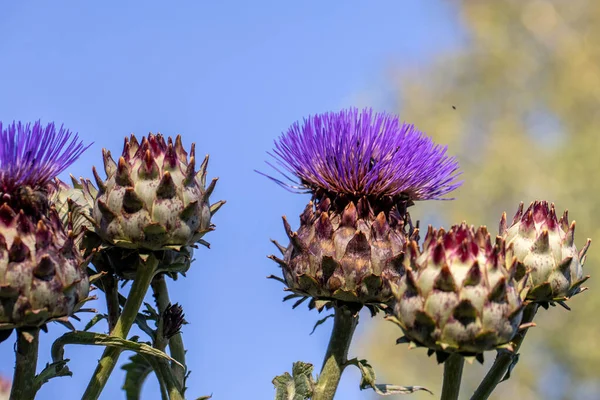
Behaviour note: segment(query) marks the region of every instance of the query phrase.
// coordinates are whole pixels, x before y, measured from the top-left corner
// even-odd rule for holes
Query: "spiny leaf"
[[[506,381],[507,380],[510,378],[512,371],[518,362],[519,360],[519,354],[513,354],[511,362],[508,368],[506,373],[500,382]]]
[[[146,302],[144,302],[144,306],[147,308],[141,312],[145,315],[146,315],[146,318],[150,320],[157,321],[159,318],[159,314],[157,310],[150,304]]]
[[[68,376],[72,376],[72,374],[66,366],[69,359],[66,359],[51,363],[47,363],[45,367],[39,374],[35,376],[33,384],[36,392],[47,382],[51,379],[58,377]]]
[[[295,298],[302,297],[304,297],[300,295],[295,293],[291,293],[293,294],[286,295],[283,299],[282,301],[284,302]]]
[[[135,324],[145,333],[150,337],[152,341],[155,341],[156,335],[156,331],[149,326],[147,322],[149,318],[146,314],[138,313],[134,321]]]
[[[300,305],[309,298],[307,297],[302,297],[293,304],[292,309],[294,309],[298,307]]]
[[[362,376],[360,384],[360,389],[363,390],[369,388],[373,389],[377,394],[382,395],[405,394],[410,394],[419,391],[425,391],[433,395],[431,391],[424,387],[420,386],[404,386],[385,384],[376,384],[376,377],[375,372],[371,365],[365,360],[359,360],[355,358],[347,361],[346,365],[353,365],[359,368]]]
[[[384,396],[398,394],[411,394],[418,391],[425,391],[433,395],[431,391],[424,387],[420,386],[401,386],[386,384],[376,384],[371,387],[378,394]]]
[[[86,325],[84,328],[84,331],[88,331],[90,329],[96,324],[100,321],[104,319],[108,319],[108,316],[105,314],[95,314],[91,319]]]
[[[267,279],[273,279],[282,283],[285,285],[286,284],[285,280],[281,278],[274,275],[271,275],[267,276]]]
[[[311,398],[314,388],[314,380],[312,374],[314,368],[312,364],[300,362],[293,363],[292,375],[286,372],[282,375],[275,377],[272,382],[276,389],[275,400],[307,400]]]
[[[311,335],[315,332],[316,328],[325,322],[326,322],[326,320],[334,316],[334,314],[330,314],[317,321],[314,326],[313,329],[310,334]]]
[[[70,321],[58,319],[54,321],[64,326],[71,331],[76,331],[75,327],[74,327]],[[72,317],[75,317],[73,314]]]
[[[135,354],[129,358],[129,362],[121,367],[126,371],[125,381],[122,388],[125,392],[127,400],[141,400],[141,395],[142,387],[145,380],[152,371],[152,367],[145,357],[139,354]]]
[[[182,367],[180,363],[163,352],[144,343],[139,343],[108,335],[82,331],[70,332],[65,334],[60,337],[53,343],[51,352],[54,363],[64,359],[64,346],[68,344],[95,345],[113,347],[123,350],[129,350],[141,354],[168,360]],[[65,365],[64,369],[68,368]]]

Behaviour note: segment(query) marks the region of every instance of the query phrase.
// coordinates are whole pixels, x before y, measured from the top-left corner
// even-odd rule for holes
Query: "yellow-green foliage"
[[[568,208],[570,218],[577,221],[576,244],[580,249],[589,236],[593,239],[584,272],[593,276],[586,285],[590,290],[570,300],[571,313],[559,307],[540,311],[524,343],[520,360],[510,380],[500,385],[492,398],[545,399],[548,392],[539,391],[540,378],[546,376],[544,387],[560,399],[584,399],[583,387],[600,392],[600,370],[600,288],[595,283],[600,277],[600,69],[600,2],[592,0],[549,1],[537,0],[476,1],[464,0],[453,4],[466,33],[464,46],[455,52],[441,55],[428,69],[421,68],[418,72],[400,71],[398,83],[401,116],[432,136],[437,142],[449,144],[449,152],[459,157],[465,182],[455,194],[456,201],[419,203],[410,209],[413,219],[420,219],[423,226],[441,221],[447,226],[465,220],[474,225],[485,224],[495,234],[502,211],[506,210],[510,221],[520,201],[543,199],[554,202],[559,210]],[[378,319],[359,344],[382,380],[407,385],[427,385],[439,394],[442,366],[437,366],[434,358],[427,359],[423,349],[408,350],[406,345],[394,346],[394,340],[402,334],[396,326]],[[488,352],[485,367],[478,365],[467,366],[461,398],[468,399],[477,382],[495,356]],[[550,371],[566,373],[565,386],[550,386],[557,381]],[[417,394],[412,398],[429,398],[427,394]]]

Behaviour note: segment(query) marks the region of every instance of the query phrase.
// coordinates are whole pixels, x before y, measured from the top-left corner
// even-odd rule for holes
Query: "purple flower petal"
[[[89,146],[84,147],[77,134],[73,134],[62,126],[57,131],[54,122],[44,126],[38,121],[33,124],[29,123],[25,124],[18,122],[3,126],[0,121],[0,192],[10,193],[20,186],[24,185],[37,188],[47,185],[59,174],[75,161]]]
[[[301,123],[296,122],[276,141],[273,153],[268,153],[276,160],[276,165],[268,163],[290,183],[268,176],[287,189],[297,192],[314,192],[320,189],[335,194],[344,194],[352,196],[374,196],[407,197],[411,200],[439,199],[462,184],[455,179],[459,176],[457,159],[446,155],[447,147],[438,145],[411,125],[400,124],[397,116],[384,113],[375,113],[370,109],[352,109],[311,116]],[[286,175],[286,171],[298,178],[298,183]]]

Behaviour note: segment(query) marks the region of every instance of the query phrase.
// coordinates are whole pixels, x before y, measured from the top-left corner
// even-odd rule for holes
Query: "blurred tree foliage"
[[[415,72],[399,71],[398,81],[401,115],[439,142],[449,144],[449,153],[459,156],[465,184],[455,194],[455,201],[420,203],[410,209],[413,219],[420,219],[423,226],[442,222],[447,225],[465,220],[474,225],[487,225],[495,234],[502,211],[507,211],[510,222],[520,200],[528,203],[536,198],[555,202],[559,213],[568,207],[570,218],[577,221],[576,243],[580,249],[588,237],[594,238],[584,270],[593,277],[589,282],[590,290],[572,299],[570,312],[558,307],[540,312],[522,348],[520,360],[510,380],[500,385],[492,398],[533,399],[599,399],[600,395],[600,289],[596,284],[600,276],[600,178],[596,175],[600,170],[600,2],[592,0],[502,0],[476,1],[465,0],[453,2],[464,28],[464,45],[453,53],[440,56],[434,64]],[[426,385],[439,395],[442,368],[421,349],[408,350],[406,345],[392,345],[401,332],[395,325],[378,319],[358,344],[367,348],[365,352],[381,379],[404,385]],[[486,354],[486,366],[467,364],[461,397],[467,400],[496,355],[492,352]],[[432,398],[425,393],[412,398]]]

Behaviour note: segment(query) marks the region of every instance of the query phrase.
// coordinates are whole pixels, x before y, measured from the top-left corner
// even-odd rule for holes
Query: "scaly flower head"
[[[216,177],[206,186],[208,155],[201,164],[199,170],[196,169],[195,144],[192,144],[189,156],[182,144],[181,136],[165,138],[162,134],[150,134],[139,142],[133,133],[130,138],[125,138],[123,151],[117,162],[112,158],[110,151],[103,149],[104,167],[107,178],[102,180],[94,167],[93,173],[98,189],[95,189],[89,180],[83,181],[83,188],[87,197],[92,199],[91,215],[93,219],[95,231],[107,244],[134,250],[141,249],[153,251],[176,250],[199,243],[209,245],[201,238],[208,232],[215,229],[210,217],[226,202],[220,201],[210,205],[209,198],[217,183]]]
[[[291,243],[287,248],[280,247],[284,258],[272,257],[282,267],[285,285],[299,297],[312,297],[311,305],[332,302],[342,302],[368,306],[373,312],[392,298],[391,289],[405,272],[400,262],[404,246],[409,238],[418,240],[418,226],[414,228],[406,209],[415,201],[442,198],[461,184],[456,181],[458,168],[456,160],[446,155],[446,148],[435,144],[426,136],[410,125],[400,123],[397,116],[365,110],[351,109],[309,117],[302,124],[296,123],[276,141],[273,155],[279,167],[278,171],[291,183],[270,177],[288,190],[312,193],[313,198],[301,216],[299,229],[296,233],[284,218],[284,226]],[[295,176],[298,182],[294,185],[294,180],[285,171]]]
[[[527,293],[525,271],[521,264],[514,259],[511,248],[507,248],[503,240],[499,238],[494,245],[485,227],[476,228],[463,224],[454,226],[448,231],[429,228],[421,250],[414,240],[406,245],[404,261],[406,273],[394,289],[393,316],[389,318],[398,324],[405,333],[404,341],[428,347],[432,355],[435,351],[441,363],[449,353],[454,352],[475,356],[481,361],[481,353],[507,344],[517,332],[522,316],[523,301]]]
[[[525,211],[521,202],[510,226],[507,225],[506,212],[502,215],[500,226],[500,234],[514,249],[514,256],[530,271],[528,284],[532,286],[527,299],[538,302],[545,307],[550,303],[557,302],[565,307],[564,301],[586,289],[581,285],[590,277],[584,275],[583,270],[587,252],[591,243],[590,238],[579,252],[575,245],[575,221],[569,222],[567,210],[558,220],[554,205],[544,201],[533,201]]]
[[[22,327],[41,326],[50,320],[70,316],[87,296],[89,289],[88,277],[82,265],[82,257],[76,245],[70,220],[62,222],[55,208],[47,198],[54,190],[53,181],[58,174],[70,165],[85,149],[78,138],[62,127],[57,131],[53,123],[44,127],[38,122],[33,124],[14,123],[4,128],[0,125],[0,330]]]

